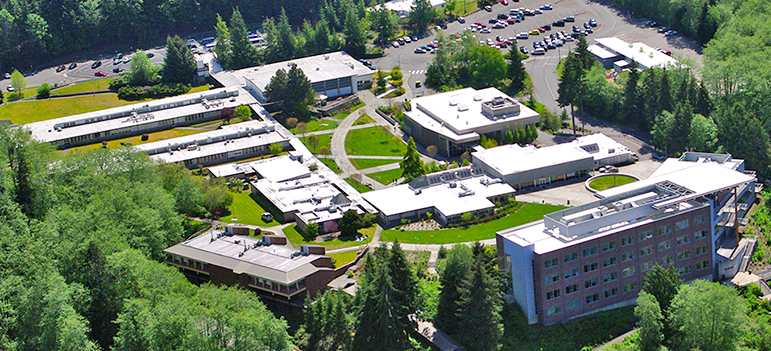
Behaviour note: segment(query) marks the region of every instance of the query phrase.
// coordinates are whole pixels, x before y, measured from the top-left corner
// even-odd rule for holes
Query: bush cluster
[[[118,98],[124,100],[139,100],[147,98],[151,98],[155,99],[179,95],[187,93],[192,88],[188,85],[177,83],[175,84],[160,84],[148,87],[136,87],[128,85],[124,85],[118,89]]]

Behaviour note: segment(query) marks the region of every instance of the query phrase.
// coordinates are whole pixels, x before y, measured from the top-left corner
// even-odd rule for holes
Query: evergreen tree
[[[582,71],[589,71],[594,64],[595,60],[594,55],[588,51],[588,43],[585,36],[582,35],[578,37],[576,44],[575,53],[577,56],[581,65]]]
[[[678,154],[685,151],[688,146],[688,137],[691,131],[691,125],[693,117],[692,108],[691,104],[687,102],[679,104],[676,111],[674,124],[672,132],[673,133],[670,137],[670,143],[671,147],[669,150],[670,153]]]
[[[642,117],[640,119],[641,123],[639,126],[641,130],[647,132],[651,131],[655,122],[655,117],[661,113],[661,107],[659,103],[660,95],[660,81],[658,73],[661,69],[653,68],[645,71],[642,85],[638,90],[639,107],[642,111],[640,112]]]
[[[366,50],[365,44],[366,42],[366,34],[360,19],[354,8],[350,8],[346,14],[345,21],[345,26],[343,32],[345,36],[345,43],[344,50],[352,56],[358,58],[364,57]]]
[[[716,112],[716,120],[718,128],[718,138],[722,147],[722,152],[729,153],[735,157],[745,159],[747,169],[756,170],[759,179],[767,179],[771,173],[769,169],[771,162],[770,152],[771,148],[769,137],[762,124],[757,118],[749,114],[742,104],[736,103],[733,107],[729,108],[724,107]]]
[[[407,149],[405,155],[400,163],[400,166],[402,170],[402,177],[406,178],[409,181],[423,174],[424,170],[423,163],[418,152],[417,153],[417,148],[413,138],[411,136],[407,144]]]
[[[508,125],[504,136],[503,144],[510,144],[514,143],[515,138],[513,133],[509,126]]]
[[[649,271],[643,280],[643,290],[649,294],[658,302],[662,315],[663,324],[662,329],[664,340],[669,340],[674,335],[675,330],[669,322],[669,316],[668,314],[671,303],[677,293],[678,287],[683,283],[679,278],[678,274],[674,267],[666,268],[657,265],[650,271]]]
[[[447,39],[444,32],[439,32],[436,37],[438,42],[439,43],[434,56],[427,66],[426,75],[426,86],[439,90],[444,86],[449,87],[453,87],[455,84],[455,75],[454,65],[455,65],[452,54],[452,48],[455,44]]]
[[[484,351],[497,350],[503,333],[503,327],[501,315],[502,305],[499,282],[489,274],[485,264],[480,260],[475,260],[466,279],[459,290],[461,291],[460,307],[456,316],[459,320],[459,333],[454,336],[470,351]]]
[[[257,54],[248,37],[247,30],[245,23],[237,6],[233,11],[230,22],[230,38],[231,46],[230,69],[239,69],[252,66],[256,63]]]
[[[419,282],[410,262],[407,260],[405,252],[402,249],[397,239],[392,245],[388,263],[392,278],[392,282],[395,289],[399,293],[395,295],[396,303],[407,308],[411,314],[418,310],[419,286]]]
[[[177,36],[173,37],[167,36],[166,45],[166,55],[164,59],[162,82],[171,83],[192,84],[196,71],[195,61],[191,52],[187,47],[186,42]]]
[[[230,31],[227,25],[220,15],[218,13],[215,28],[217,35],[217,41],[214,50],[217,55],[218,60],[223,67],[227,68],[229,63],[229,59],[231,54],[231,38]]]
[[[669,78],[669,71],[663,68],[660,82],[658,95],[659,97],[659,104],[660,110],[673,112],[674,104],[672,97],[672,95]]]
[[[271,18],[267,19],[263,22],[263,26],[266,32],[266,40],[268,45],[267,62],[276,62],[288,60],[295,58],[297,54],[297,43],[287,16],[283,6],[277,23]]]
[[[570,52],[566,58],[563,64],[562,76],[559,81],[558,90],[559,95],[557,101],[560,107],[564,107],[570,105],[571,111],[573,129],[573,133],[576,134],[576,127],[574,109],[574,105],[578,100],[583,98],[583,93],[585,90],[585,74],[582,66],[581,59],[576,53]]]
[[[435,20],[437,15],[429,0],[415,0],[413,7],[410,13],[409,19],[410,23],[414,26],[415,30],[420,33],[424,32],[431,23]]]
[[[307,121],[310,116],[310,112],[308,106],[313,103],[314,93],[310,82],[305,74],[296,64],[292,64],[287,75],[286,98],[284,101],[284,111],[287,116],[297,118],[302,121]]]
[[[373,12],[372,13],[371,28],[378,36],[376,41],[382,45],[388,45],[391,39],[395,37],[399,29],[398,24],[398,20],[394,12],[382,6]]]
[[[633,60],[630,64],[630,68],[631,70],[627,78],[624,91],[623,112],[624,124],[633,124],[638,126],[638,128],[644,128],[646,124],[641,115],[640,100],[640,95],[638,91],[639,73],[637,69],[637,63]]]
[[[285,101],[287,98],[287,88],[289,79],[285,70],[283,69],[278,69],[266,87],[264,93],[265,97],[268,101],[273,102]]]
[[[515,44],[510,47],[509,55],[508,76],[511,81],[509,87],[509,91],[514,95],[520,93],[524,88],[524,83],[526,76],[525,68],[521,61],[521,56]]]
[[[709,116],[713,111],[711,98],[703,81],[698,84],[696,93],[696,97],[694,107],[694,113],[700,114],[703,116]]]
[[[438,269],[441,286],[437,304],[437,311],[434,320],[438,328],[451,335],[455,335],[464,332],[460,329],[459,320],[456,316],[460,313],[461,287],[469,273],[468,267],[470,267],[474,259],[470,248],[465,245],[455,245],[447,253],[447,258]]]

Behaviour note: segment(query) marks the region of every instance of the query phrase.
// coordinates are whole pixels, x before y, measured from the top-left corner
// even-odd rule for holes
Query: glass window
[[[585,288],[587,288],[587,289],[598,285],[598,278],[592,278],[594,279],[586,280],[585,283]]]
[[[551,291],[547,292],[547,296],[546,299],[547,301],[550,300],[560,297],[561,290],[559,289],[558,289]]]
[[[659,266],[665,266],[669,265],[673,263],[673,260],[671,256],[663,256],[665,257],[660,257],[657,261]]]
[[[544,262],[545,268],[550,268],[558,265],[558,260],[557,258],[553,258],[545,261]]]
[[[677,230],[681,230],[685,229],[689,227],[689,221],[686,217],[686,219],[684,219],[675,223],[675,226]]]
[[[625,261],[633,260],[635,257],[634,251],[629,251],[631,252],[623,253],[621,257],[622,262],[627,262]]]
[[[688,235],[684,235],[676,238],[676,242],[678,246],[681,245],[686,244],[690,242],[690,236]]]
[[[602,244],[602,250],[603,252],[611,250],[615,248],[615,241],[610,241],[612,242],[606,242]]]
[[[691,266],[689,265],[685,265],[687,266],[679,267],[678,270],[679,275],[683,275],[691,273]]]
[[[640,249],[640,255],[641,257],[649,255],[653,253],[653,246],[651,245],[652,246],[647,246]]]
[[[642,272],[646,272],[650,270],[654,267],[655,263],[655,261],[649,261],[641,264],[640,267]]]
[[[651,230],[648,230],[640,232],[640,241],[644,241],[652,238],[653,236]]]
[[[708,235],[708,231],[706,230],[701,230],[694,233],[694,239],[698,239],[707,237]]]
[[[691,251],[689,250],[684,250],[686,251],[682,251],[677,254],[677,260],[679,261],[684,260],[690,258],[691,254]]]
[[[585,300],[586,302],[586,304],[591,304],[595,302],[599,301],[599,294],[594,294],[592,295],[586,296]]]
[[[597,270],[598,268],[598,264],[599,263],[596,262],[592,263],[584,265],[584,269],[583,267],[585,273]]]
[[[612,272],[614,273],[606,274],[604,277],[604,283],[606,283],[614,281],[618,279],[618,273],[616,272]]]
[[[559,281],[559,274],[554,274],[547,276],[545,279],[547,285],[550,284],[554,283],[558,281]]]
[[[565,305],[567,309],[574,309],[580,307],[580,300],[578,299],[574,299],[576,300],[567,301]]]
[[[703,246],[696,247],[695,250],[695,255],[699,255],[708,252],[708,245],[701,245]]]
[[[573,261],[577,259],[577,252],[571,252],[573,253],[566,254],[565,253],[563,262],[569,262]]]
[[[611,257],[603,259],[603,267],[607,267],[615,265],[617,262],[617,257],[613,256],[615,257]]]
[[[618,288],[614,288],[607,290],[604,292],[605,298],[609,298],[617,295],[618,293]]]
[[[708,267],[708,260],[702,260],[704,261],[697,262],[695,266],[696,270],[699,270],[704,269]]]
[[[658,227],[657,230],[657,235],[663,235],[667,234],[671,232],[671,226],[667,225],[666,226]]]
[[[628,236],[621,239],[621,245],[622,247],[625,246],[632,244],[634,241],[634,237],[632,236]]]
[[[701,215],[695,216],[693,219],[693,224],[696,225],[704,223],[708,222],[707,221],[707,214],[703,214]]]
[[[552,306],[547,309],[547,315],[551,315],[558,314],[561,312],[560,306]]]
[[[636,290],[636,287],[637,283],[635,282],[632,282],[628,283],[623,286],[623,290],[625,293],[628,292]]]
[[[597,253],[597,249],[596,246],[594,246],[583,250],[583,257],[587,257],[595,255]]]
[[[566,271],[565,274],[565,279],[571,278],[572,277],[577,276],[578,272],[578,270],[577,268],[573,268],[571,269]]]
[[[671,242],[670,240],[666,240],[661,242],[658,244],[658,251],[663,251],[668,249],[671,248]]]
[[[578,291],[579,289],[579,285],[577,284],[571,284],[573,285],[566,286],[565,291],[566,289],[566,295],[574,293]]]
[[[635,274],[636,272],[636,271],[635,267],[629,267],[622,270],[622,277],[626,278],[631,276]]]

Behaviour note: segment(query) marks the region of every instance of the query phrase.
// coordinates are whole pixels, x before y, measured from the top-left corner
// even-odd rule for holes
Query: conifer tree
[[[503,327],[501,315],[502,307],[502,300],[498,281],[490,275],[483,261],[475,258],[468,277],[464,281],[459,291],[461,292],[460,307],[456,315],[459,320],[459,332],[454,336],[470,351],[484,351],[497,350],[503,333]]]

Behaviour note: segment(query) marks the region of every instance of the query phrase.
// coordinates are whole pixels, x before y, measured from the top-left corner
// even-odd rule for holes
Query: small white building
[[[382,5],[386,8],[403,16],[408,16],[414,7],[414,0],[394,0],[385,3]],[[446,2],[445,0],[430,0],[431,6],[435,8],[444,6]]]
[[[589,47],[589,51],[595,54],[604,65],[608,62],[615,62],[620,59],[629,62],[634,61],[637,63],[640,70],[644,70],[654,67],[660,67],[662,68],[679,66],[679,61],[664,53],[641,42],[628,43],[616,37],[596,38],[597,44]],[[609,53],[615,55],[615,58],[607,54]]]

